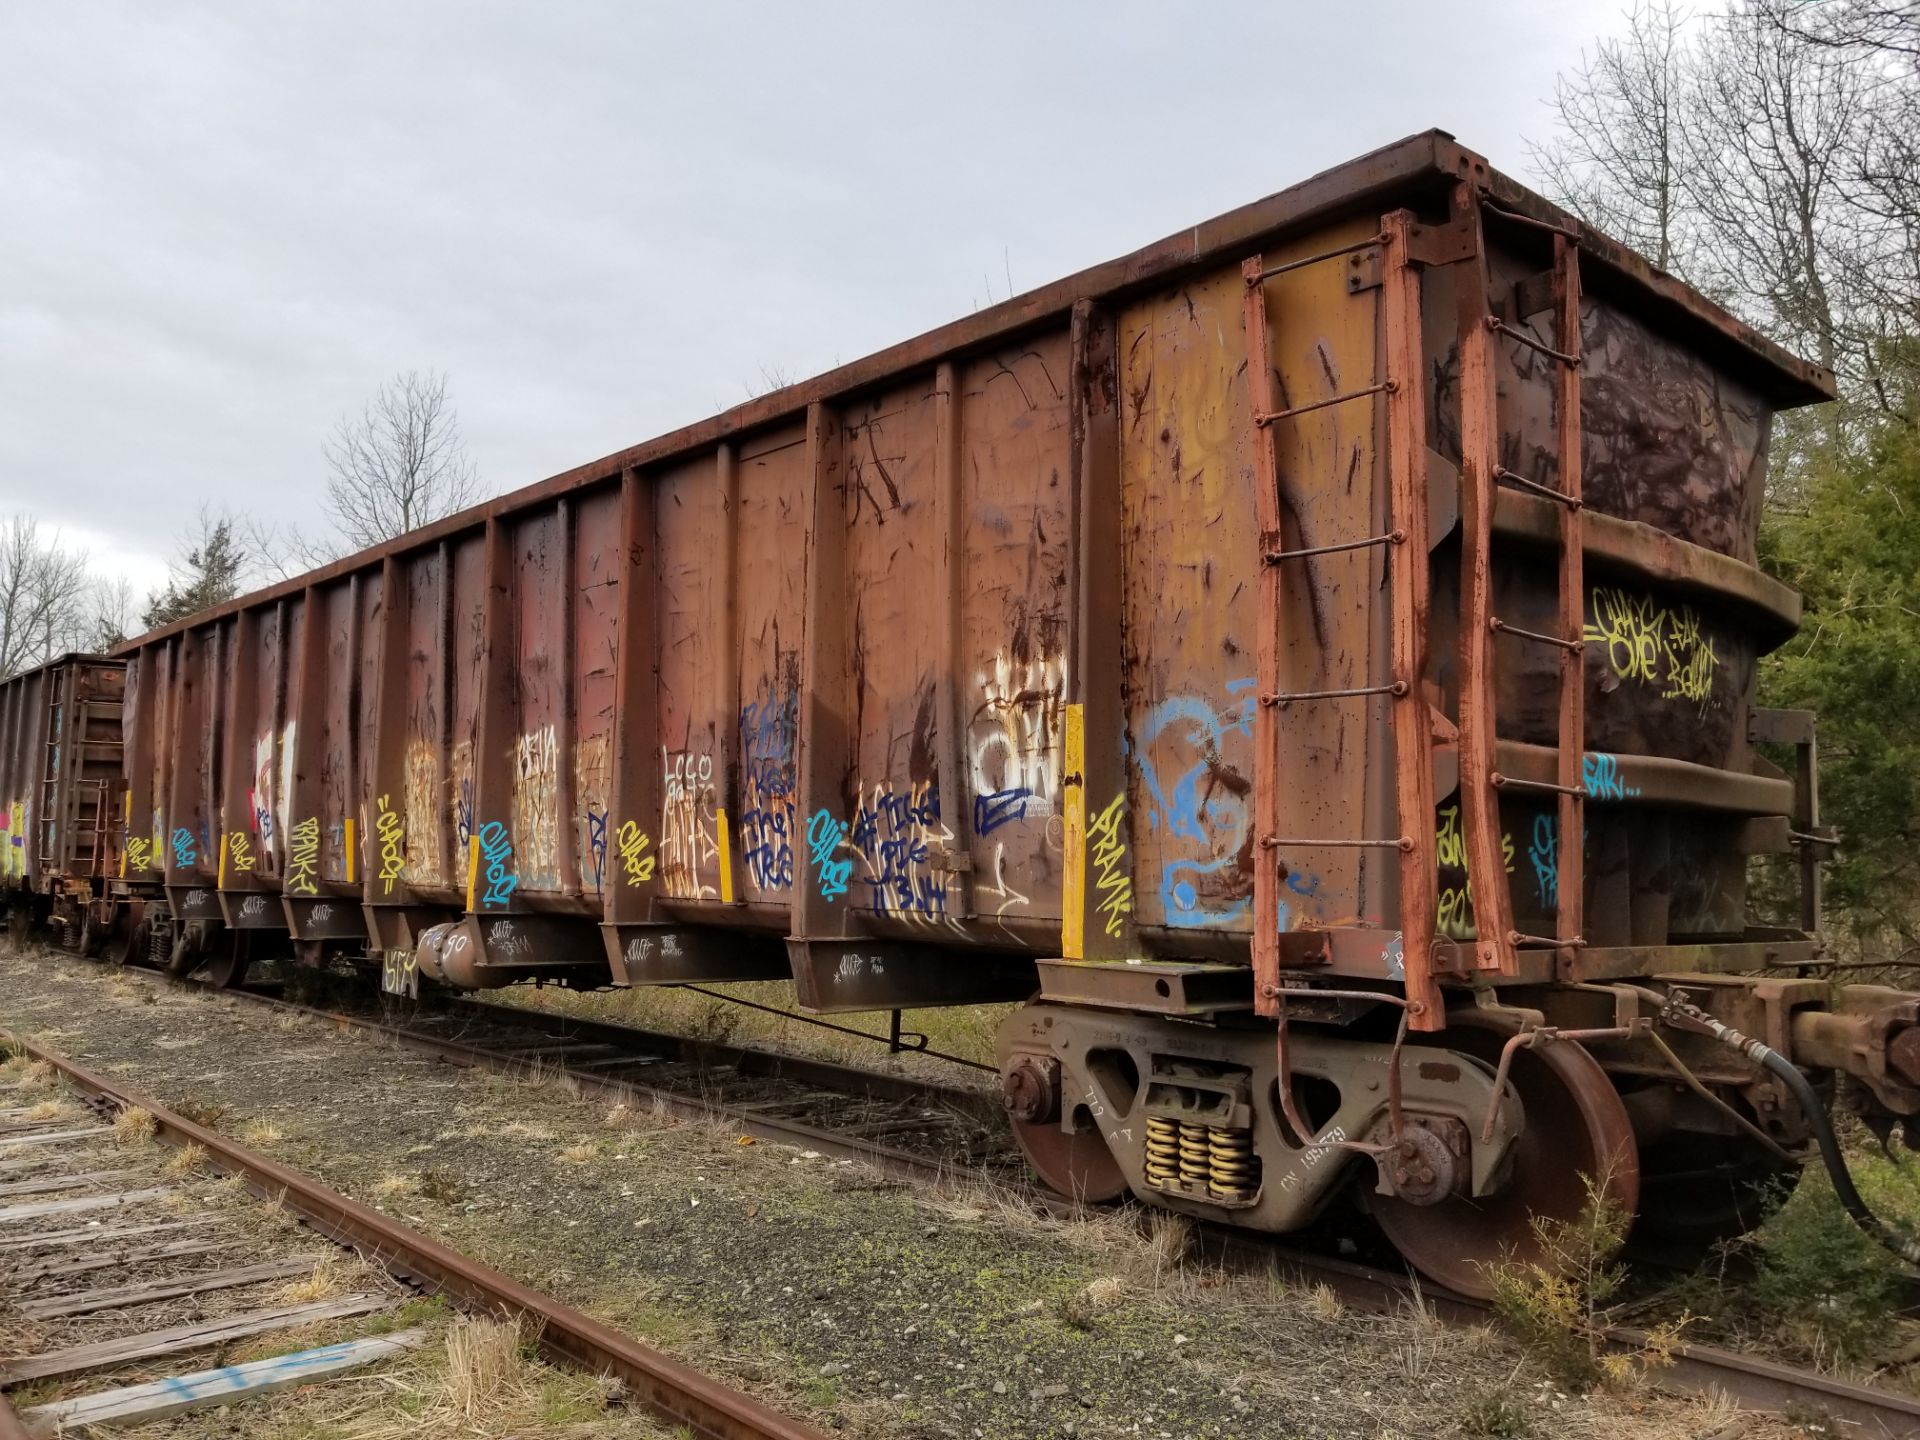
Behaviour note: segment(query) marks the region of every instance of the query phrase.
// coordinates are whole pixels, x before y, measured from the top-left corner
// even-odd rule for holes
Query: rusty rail
[[[138,1107],[151,1113],[162,1136],[177,1143],[197,1143],[220,1168],[243,1175],[258,1189],[277,1196],[317,1231],[366,1253],[388,1269],[439,1292],[466,1308],[529,1318],[539,1325],[542,1349],[551,1357],[576,1368],[617,1377],[649,1410],[707,1440],[824,1440],[822,1434],[602,1323],[318,1183],[97,1074],[43,1046],[12,1036],[9,1041],[23,1052],[56,1068],[78,1087],[120,1108]],[[0,1440],[10,1440],[4,1417],[0,1419]]]

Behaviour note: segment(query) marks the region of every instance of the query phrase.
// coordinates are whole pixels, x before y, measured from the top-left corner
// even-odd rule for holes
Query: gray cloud
[[[323,433],[397,369],[445,369],[482,477],[507,490],[739,401],[769,365],[797,378],[926,329],[996,298],[1111,257],[1409,132],[1440,124],[1513,170],[1547,118],[1538,101],[1589,35],[1618,25],[1617,5],[1387,0],[1369,7],[1074,5],[701,5],[235,4],[12,5],[0,21],[0,510],[28,509],[147,574],[202,500],[282,521],[312,518]]]

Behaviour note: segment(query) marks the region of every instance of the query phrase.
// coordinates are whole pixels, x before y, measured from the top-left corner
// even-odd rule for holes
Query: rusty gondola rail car
[[[1821,1072],[1841,1072],[1870,1117],[1920,1110],[1920,996],[1817,978],[1821,828],[1810,715],[1754,708],[1754,664],[1798,624],[1799,599],[1755,564],[1772,413],[1832,397],[1832,379],[1431,131],[1070,279],[130,642],[121,866],[98,916],[123,946],[234,977],[260,945],[378,955],[388,989],[548,980],[586,987],[789,977],[815,1011],[1029,1000],[1003,1028],[999,1055],[1014,1132],[1048,1183],[1266,1230],[1295,1229],[1340,1195],[1369,1208],[1411,1261],[1458,1290],[1485,1288],[1478,1262],[1529,1245],[1529,1219],[1577,1209],[1587,1173],[1642,1219],[1744,1224],[1767,1180],[1801,1162],[1820,1123],[1702,1014]],[[1748,918],[1748,860],[1792,852],[1802,865],[1801,923],[1767,929]]]
[[[126,663],[120,659],[70,653],[0,681],[0,892],[9,898],[9,915],[18,927],[60,919],[68,944],[79,945],[81,920],[90,902],[105,895],[116,866],[124,820],[118,809],[124,791],[121,722]]]

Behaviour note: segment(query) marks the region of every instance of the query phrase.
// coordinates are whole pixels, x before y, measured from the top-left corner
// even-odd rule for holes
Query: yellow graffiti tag
[[[380,849],[379,877],[384,894],[391,894],[395,883],[401,876],[405,868],[406,860],[404,827],[399,816],[391,807],[389,794],[382,794],[377,800],[376,836]]]
[[[1102,914],[1105,933],[1110,937],[1120,937],[1125,917],[1133,911],[1131,878],[1124,872],[1125,845],[1117,830],[1124,812],[1124,796],[1117,795],[1088,825],[1097,900],[1096,908]]]
[[[252,850],[250,841],[246,835],[237,832],[228,835],[228,859],[231,866],[238,874],[251,872],[256,868],[257,858]]]
[[[285,886],[286,892],[310,896],[319,893],[317,884],[320,841],[320,828],[316,817],[308,817],[293,826],[290,836],[290,854]]]
[[[1476,936],[1471,883],[1464,881],[1460,884],[1442,886],[1437,897],[1436,926],[1442,935],[1455,939],[1470,939]],[[1439,808],[1439,822],[1435,832],[1437,868],[1467,869],[1468,863],[1459,807],[1457,803]],[[1512,875],[1515,869],[1516,846],[1511,833],[1503,833],[1501,839],[1503,864],[1506,874]]]
[[[1648,594],[1634,594],[1620,588],[1594,587],[1590,594],[1590,616],[1582,634],[1586,642],[1605,645],[1607,666],[1621,679],[1659,688],[1662,699],[1682,699],[1705,706],[1710,700],[1718,659],[1712,641],[1702,633],[1700,618],[1691,606],[1667,607]]]
[[[147,870],[153,868],[153,849],[151,840],[143,837],[128,837],[126,844],[126,858],[129,865],[136,870]]]
[[[616,838],[618,856],[626,884],[630,886],[639,886],[652,881],[657,857],[649,853],[651,842],[649,836],[640,830],[636,822],[630,820],[620,825]]]

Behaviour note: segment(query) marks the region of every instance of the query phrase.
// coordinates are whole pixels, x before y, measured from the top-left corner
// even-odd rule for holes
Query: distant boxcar
[[[1914,997],[1780,977],[1817,956],[1819,828],[1809,716],[1754,709],[1755,661],[1795,630],[1799,600],[1755,565],[1772,414],[1832,396],[1832,381],[1436,132],[1411,138],[1127,256],[129,643],[125,825],[102,923],[182,968],[268,944],[377,960],[389,990],[551,979],[582,986],[787,977],[822,1011],[1039,998],[1007,1022],[1001,1060],[1014,1126],[1049,1182],[1279,1230],[1302,1224],[1350,1184],[1417,1264],[1464,1288],[1541,1213],[1572,1213],[1592,1173],[1627,1207],[1742,1210],[1814,1124],[1759,1066],[1678,1020],[1680,999],[1812,1065],[1850,1071],[1890,1114],[1920,1107],[1888,1044],[1915,1020]],[[1750,859],[1793,854],[1805,876],[1797,925],[1760,924],[1747,903]]]
[[[0,681],[0,887],[16,901],[9,910],[19,928],[58,917],[66,941],[77,944],[86,905],[107,892],[107,881],[115,874],[124,826],[121,715],[126,665],[121,660],[72,653]]]

